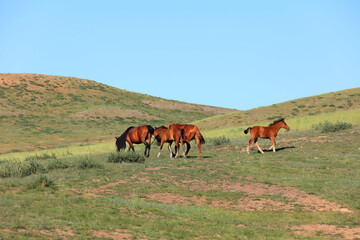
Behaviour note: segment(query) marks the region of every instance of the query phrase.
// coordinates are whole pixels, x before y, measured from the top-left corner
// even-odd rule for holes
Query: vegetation
[[[81,79],[33,75],[1,74],[3,80],[0,84],[0,112],[5,134],[0,139],[1,151],[8,153],[0,155],[0,239],[203,239],[291,239],[360,238],[360,198],[360,161],[360,124],[359,89],[352,89],[273,105],[247,111],[230,111],[166,100],[124,91]],[[152,149],[149,158],[143,158],[144,145],[135,145],[135,153],[115,152],[114,128],[119,136],[122,127],[114,127],[114,121],[120,126],[144,122],[165,125],[170,121],[196,121],[207,142],[202,148],[203,158],[197,158],[198,150],[194,141],[188,158],[180,157],[171,160],[167,154],[156,157],[157,150]],[[243,133],[248,126],[265,125],[283,116],[292,131],[286,132],[281,130],[277,139],[276,152],[268,151],[261,155],[253,146],[249,156],[245,151],[250,136]],[[259,139],[260,146],[265,149],[272,144],[268,139]]]
[[[319,131],[322,133],[335,132],[347,129],[352,128],[352,124],[350,123],[337,121],[336,123],[332,123],[328,121],[324,121],[314,125],[313,126],[314,129]]]
[[[96,143],[107,142],[119,135],[127,128],[132,125],[138,125],[149,124],[154,126],[167,125],[176,121],[186,123],[223,113],[231,112],[235,110],[200,105],[168,100],[118,89],[88,80],[73,78],[32,74],[0,74],[0,117],[2,132],[0,139],[0,154],[4,153],[47,149],[61,146],[78,145],[86,145]]]
[[[358,175],[360,153],[358,148],[360,125],[356,124],[352,128],[337,132],[324,133],[320,136],[311,130],[285,132],[277,138],[277,153],[270,151],[260,155],[254,147],[248,156],[245,149],[249,136],[240,136],[221,143],[221,147],[210,144],[203,145],[203,158],[197,159],[198,153],[194,143],[188,158],[171,159],[165,153],[158,158],[154,152],[143,162],[124,162],[120,164],[108,160],[117,158],[112,143],[107,146],[113,150],[101,154],[95,153],[107,149],[101,144],[93,147],[92,153],[82,154],[85,148],[80,146],[81,152],[74,149],[56,149],[56,158],[33,160],[36,166],[43,166],[44,172],[37,171],[26,177],[11,176],[0,179],[0,191],[2,197],[0,203],[0,238],[9,239],[24,239],[65,238],[77,239],[92,238],[119,238],[124,235],[134,239],[191,239],[195,238],[210,239],[321,239],[327,237],[357,236],[360,213],[359,191],[360,183]],[[304,226],[329,226],[346,232],[342,233],[330,232],[323,230],[311,232],[300,230]],[[77,163],[81,160],[101,167],[79,168]],[[260,140],[259,144],[263,147],[270,146],[270,140]],[[137,145],[135,151],[142,156],[143,146]],[[0,168],[12,160],[0,160]],[[24,153],[17,153],[25,159]],[[38,152],[37,156],[42,156],[42,152]]]
[[[133,162],[143,163],[145,161],[145,157],[142,155],[136,153],[130,152],[123,152],[119,153],[111,153],[108,157],[108,162],[116,163]]]

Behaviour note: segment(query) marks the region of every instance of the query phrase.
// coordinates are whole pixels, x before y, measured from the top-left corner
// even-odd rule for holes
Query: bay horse
[[[196,125],[184,124],[173,123],[168,126],[169,130],[171,128],[176,128],[176,127],[184,130],[184,136],[180,141],[182,145],[183,149],[183,156],[186,157],[191,147],[190,142],[191,140],[195,139],[196,142],[199,150],[199,158],[203,157],[202,156],[201,149],[201,144],[205,144],[205,140],[200,132],[199,128]],[[187,146],[187,149],[185,153],[184,149],[184,142]]]
[[[145,150],[144,155],[149,158],[151,144],[150,146],[150,144],[151,138],[154,133],[154,129],[152,126],[148,125],[141,125],[143,126],[134,127],[132,126],[125,130],[125,131],[120,137],[116,138],[116,148],[118,153],[121,150],[126,148],[126,142],[128,142],[129,146],[128,152],[131,149],[135,152],[133,144],[139,144],[143,143],[145,146]]]
[[[249,155],[250,147],[251,143],[254,142],[254,143],[262,154],[264,154],[264,153],[260,147],[257,142],[259,136],[261,138],[269,139],[272,141],[272,145],[268,150],[274,149],[273,150],[273,152],[276,152],[275,147],[275,138],[277,135],[278,131],[282,128],[287,129],[285,130],[290,130],[290,128],[285,122],[283,118],[278,120],[273,122],[273,123],[266,127],[260,126],[256,126],[247,128],[244,132],[246,134],[250,131],[252,138],[249,140],[247,148],[247,152]]]
[[[176,127],[170,129],[164,126],[160,126],[162,127],[155,128],[153,137],[157,140],[157,143],[160,147],[157,157],[159,157],[164,143],[166,142],[169,143],[168,148],[170,152],[170,158],[175,157],[175,159],[178,155],[179,146],[180,140],[184,135],[184,130]],[[172,152],[171,145],[174,141],[175,143],[175,154]]]

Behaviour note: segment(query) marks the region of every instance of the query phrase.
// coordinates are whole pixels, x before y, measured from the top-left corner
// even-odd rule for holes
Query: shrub
[[[336,123],[328,122],[330,121],[325,121],[314,125],[313,126],[314,129],[319,131],[323,133],[332,132],[334,132],[347,129],[352,127],[352,124],[350,123],[338,121]]]
[[[94,168],[104,168],[104,166],[103,164],[96,161],[90,156],[83,156],[85,157],[81,157],[77,162],[77,168],[81,169]]]
[[[70,164],[69,163],[62,160],[56,159],[55,160],[49,161],[47,168],[48,170],[57,169],[64,169],[70,167]]]
[[[0,177],[4,178],[9,177],[23,177],[28,176],[32,174],[34,174],[40,171],[41,172],[46,172],[45,168],[40,164],[33,160],[26,160],[22,162],[8,161],[5,162],[0,169]]]
[[[28,188],[26,189],[34,189],[40,187],[51,187],[55,186],[55,183],[53,179],[49,178],[46,176],[41,174],[31,179],[31,181],[27,183],[26,187]]]
[[[108,157],[108,162],[117,163],[130,162],[134,162],[141,163],[145,162],[145,157],[136,153],[130,152],[122,152],[118,153],[111,153]]]
[[[25,161],[30,160],[37,160],[52,159],[56,159],[56,155],[53,153],[50,154],[46,153],[42,153],[41,155],[37,155],[36,153],[36,155],[28,156],[25,157]]]
[[[214,144],[213,145],[217,146],[223,144],[229,143],[230,141],[230,139],[224,136],[221,136],[219,137],[214,138],[210,141]]]

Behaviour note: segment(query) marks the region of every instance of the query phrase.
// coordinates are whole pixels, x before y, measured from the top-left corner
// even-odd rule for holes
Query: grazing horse
[[[160,147],[157,157],[159,157],[164,143],[166,142],[169,143],[168,148],[170,152],[170,158],[175,157],[175,159],[178,155],[179,145],[180,140],[184,135],[184,130],[176,127],[170,129],[164,126],[162,126],[158,128],[155,128],[153,137],[157,140],[157,143]],[[175,143],[175,154],[173,153],[171,149],[171,145],[174,141]]]
[[[247,128],[244,132],[246,134],[250,131],[252,138],[249,140],[247,149],[247,153],[249,154],[250,148],[251,143],[254,141],[254,143],[262,154],[265,154],[259,146],[257,142],[258,137],[267,139],[271,139],[272,143],[272,145],[268,150],[274,149],[273,150],[273,152],[276,152],[275,147],[275,138],[277,135],[278,131],[282,128],[287,129],[285,130],[290,130],[290,127],[285,123],[284,119],[280,119],[278,120],[273,122],[273,123],[266,127],[260,126],[256,126]]]
[[[128,150],[132,149],[135,152],[133,145],[134,144],[139,144],[143,143],[145,146],[145,151],[144,155],[149,158],[150,150],[150,144],[151,138],[154,133],[154,130],[152,126],[148,125],[141,125],[143,126],[134,127],[132,126],[127,129],[120,137],[116,138],[116,147],[118,152],[121,150],[126,148],[126,142],[128,142],[129,146]]]
[[[190,142],[191,140],[195,139],[199,149],[199,158],[203,157],[202,156],[201,149],[201,144],[205,144],[205,141],[199,129],[196,125],[192,125],[184,124],[173,123],[168,126],[169,130],[171,128],[176,128],[176,127],[184,130],[184,136],[180,141],[182,145],[183,149],[183,156],[186,157],[191,147]],[[185,154],[184,147],[184,143],[186,143],[187,147],[186,153]]]

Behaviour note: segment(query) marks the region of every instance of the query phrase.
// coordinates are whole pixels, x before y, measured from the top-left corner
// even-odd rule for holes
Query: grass
[[[151,96],[118,89],[88,80],[83,79],[31,74],[0,74],[0,100],[2,131],[0,138],[0,153],[40,150],[63,146],[107,142],[119,135],[129,126],[136,125],[151,124],[155,126],[166,125],[176,121],[186,122],[198,120],[224,112],[229,112],[235,110],[186,103],[177,101],[167,100]]]
[[[314,124],[317,124],[322,122],[327,121],[331,123],[335,123],[339,121],[348,123],[352,124],[356,124],[360,123],[360,109],[354,109],[352,110],[344,110],[333,112],[325,113],[313,116],[307,116],[292,118],[285,119],[287,124],[289,125],[292,131],[302,131],[312,129]],[[247,125],[236,127],[222,128],[202,131],[205,138],[215,138],[221,136],[226,136],[230,138],[234,138],[245,135],[243,131],[248,127],[257,125],[264,126],[268,126],[270,122],[254,122],[254,123]],[[280,129],[279,134],[281,134],[285,131],[281,130]]]
[[[12,176],[0,179],[1,198],[0,203],[0,238],[33,239],[50,237],[79,239],[90,238],[96,239],[95,232],[99,231],[115,236],[123,231],[134,238],[161,239],[319,239],[329,236],[336,237],[325,232],[313,233],[306,237],[294,233],[288,227],[308,224],[325,224],[353,228],[360,224],[359,194],[360,180],[359,176],[360,163],[359,136],[360,124],[355,124],[352,129],[331,133],[322,133],[321,138],[314,130],[291,131],[277,137],[277,153],[267,152],[259,154],[254,146],[248,156],[245,151],[248,136],[237,136],[221,142],[221,146],[210,143],[203,145],[203,158],[198,160],[196,144],[192,143],[189,158],[170,159],[166,154],[156,157],[157,148],[153,146],[150,157],[139,163],[129,161],[119,164],[109,160],[117,157],[112,143],[106,148],[104,143],[93,147],[90,153],[85,146],[72,149],[71,154],[66,154],[66,148],[57,150],[54,154],[56,158],[37,158],[32,160],[46,170],[23,177]],[[332,211],[311,211],[280,191],[269,192],[273,188],[292,187],[352,210],[351,213]],[[252,211],[241,208],[243,201],[258,204],[262,201],[277,202],[282,205],[290,205],[294,208],[290,212],[284,207],[276,210],[266,207]],[[264,184],[264,192],[256,196],[241,186],[254,186],[249,189],[256,189],[257,184]],[[270,146],[270,140],[260,140],[259,144],[263,147]],[[139,145],[135,149],[141,157],[144,147]],[[85,161],[90,168],[79,167],[79,161]],[[27,154],[29,156],[46,156],[40,152]],[[18,153],[23,160],[13,162],[26,162],[23,153]],[[0,169],[8,160],[2,159],[0,163]],[[53,156],[51,151],[46,154]]]

